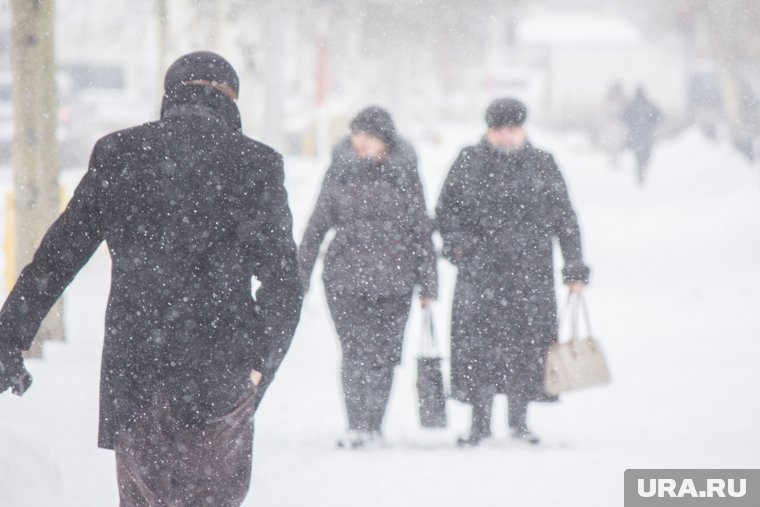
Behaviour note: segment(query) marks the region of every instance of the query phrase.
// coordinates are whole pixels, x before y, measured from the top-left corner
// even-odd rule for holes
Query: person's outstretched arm
[[[21,352],[29,349],[44,318],[78,272],[89,259],[103,240],[103,201],[109,185],[106,167],[109,154],[102,142],[98,142],[93,150],[88,171],[79,183],[66,209],[45,234],[31,261],[23,270],[0,311],[0,362],[4,365],[2,370],[8,370],[7,364],[16,365],[9,368],[18,373]],[[0,378],[0,392],[11,386]]]

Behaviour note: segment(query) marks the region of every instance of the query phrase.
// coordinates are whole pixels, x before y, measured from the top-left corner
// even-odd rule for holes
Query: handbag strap
[[[432,310],[430,308],[423,310],[422,336],[420,347],[420,355],[427,357],[436,357],[439,355],[438,344],[435,332]]]
[[[569,292],[561,321],[562,322],[569,318],[571,326],[571,334],[570,341],[577,341],[579,338],[580,318],[581,314],[589,337],[593,337],[590,318],[586,302],[582,293],[576,294]]]

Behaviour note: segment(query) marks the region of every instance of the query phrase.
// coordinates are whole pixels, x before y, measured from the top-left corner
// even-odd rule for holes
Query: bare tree
[[[743,128],[741,110],[745,103],[744,90],[741,73],[743,67],[757,59],[760,54],[760,35],[757,30],[760,23],[760,10],[754,0],[734,0],[730,2],[719,2],[699,1],[701,14],[705,17],[711,42],[714,47],[716,60],[718,64],[723,92],[724,112],[730,130],[734,132]]]
[[[15,125],[13,151],[15,202],[14,228],[15,236],[15,255],[13,268],[16,276],[29,261],[45,232],[59,212],[58,167],[56,139],[57,116],[55,78],[54,34],[54,0],[12,0],[12,54],[14,121]],[[62,305],[59,301],[44,321],[30,354],[41,356],[41,341],[48,339],[63,339]]]

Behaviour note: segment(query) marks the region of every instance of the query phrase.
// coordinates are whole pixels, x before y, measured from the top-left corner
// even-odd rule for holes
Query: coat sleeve
[[[340,152],[337,148],[333,153],[332,161],[324,177],[314,210],[310,217],[298,250],[299,275],[304,291],[308,291],[312,272],[320,251],[321,245],[327,232],[334,226],[334,219],[333,208],[335,187],[343,162]]]
[[[477,234],[473,227],[471,214],[468,207],[472,204],[466,196],[467,177],[471,169],[473,155],[469,149],[464,149],[460,154],[449,171],[436,206],[436,225],[443,239],[443,256],[455,265],[460,265],[466,256],[471,252],[477,241]]]
[[[295,243],[293,239],[292,218],[284,185],[284,174],[282,158],[277,152],[268,155],[261,165],[266,168],[255,183],[257,189],[247,193],[249,201],[246,207],[252,215],[244,219],[239,234],[248,235],[252,246],[253,273],[261,285],[257,291],[255,309],[263,323],[263,335],[256,338],[257,345],[251,366],[262,373],[263,379],[259,390],[261,395],[271,382],[285,355],[290,346],[300,315],[302,299],[302,290],[299,282]]]
[[[415,238],[416,282],[420,287],[420,297],[437,298],[438,284],[436,261],[436,254],[432,239],[433,223],[427,213],[423,189],[417,166],[417,156],[411,151],[407,169],[409,184],[407,190],[409,194],[409,203],[407,213],[407,219],[411,221],[410,225]]]
[[[22,271],[0,312],[0,347],[26,350],[30,347],[43,320],[51,308],[78,272],[89,259],[103,240],[103,219],[104,201],[108,186],[105,167],[108,155],[103,142],[99,141],[94,148],[87,173],[82,178],[65,210],[46,232],[31,261]]]
[[[588,283],[590,270],[583,260],[580,230],[576,214],[571,204],[565,182],[552,156],[547,154],[546,166],[546,185],[552,233],[558,238],[564,261],[563,276],[564,283],[579,282]]]

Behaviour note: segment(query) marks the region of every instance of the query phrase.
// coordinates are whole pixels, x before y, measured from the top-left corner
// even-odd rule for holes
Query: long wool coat
[[[503,393],[532,400],[550,400],[543,390],[543,364],[547,349],[558,339],[553,264],[553,239],[558,238],[565,264],[563,272],[565,281],[587,281],[589,272],[582,259],[580,232],[564,181],[551,155],[529,145],[510,153],[501,152],[484,140],[477,145],[463,149],[447,176],[436,209],[437,223],[444,242],[444,256],[459,268],[452,315],[451,356],[451,381],[453,398],[472,403],[476,396],[488,393]]]
[[[111,289],[107,307],[101,377],[99,446],[112,449],[118,432],[125,430],[156,394],[169,401],[171,410],[181,423],[191,426],[227,414],[250,387],[250,369],[263,372],[261,394],[271,380],[289,346],[300,312],[302,292],[297,275],[296,249],[292,236],[292,222],[283,181],[282,158],[277,152],[240,134],[240,117],[234,103],[215,90],[193,85],[164,97],[161,120],[108,135],[96,143],[88,169],[62,216],[48,230],[30,265],[26,266],[0,313],[0,338],[18,349],[28,348],[48,310],[102,241],[106,240],[112,261]],[[262,284],[253,300],[252,275]]]

